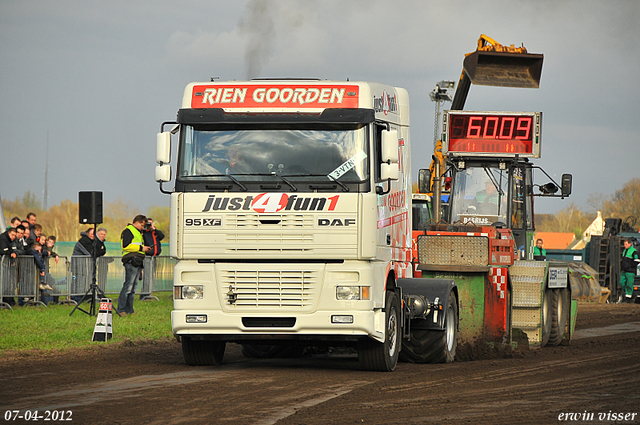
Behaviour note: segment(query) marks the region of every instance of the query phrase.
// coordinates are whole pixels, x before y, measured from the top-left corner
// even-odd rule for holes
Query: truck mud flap
[[[540,348],[543,344],[542,325],[543,327],[542,312],[542,307],[545,283],[547,278],[547,273],[548,263],[543,261],[516,261],[509,270],[513,291],[512,324],[512,329],[518,329],[527,334],[529,344],[531,348]]]

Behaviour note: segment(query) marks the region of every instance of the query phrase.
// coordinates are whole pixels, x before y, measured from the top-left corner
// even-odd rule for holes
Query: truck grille
[[[266,308],[311,308],[318,286],[318,271],[314,270],[230,270],[220,270],[220,282],[221,300],[226,300],[225,308],[245,308],[249,309]]]
[[[249,214],[226,215],[225,222],[227,227],[245,228],[246,227],[259,227],[266,228],[273,227],[277,228],[280,227],[313,228],[313,216],[302,214],[271,214],[267,215]]]
[[[418,237],[418,254],[420,263],[428,265],[467,266],[487,266],[489,263],[489,241],[488,237],[449,235],[423,235]]]

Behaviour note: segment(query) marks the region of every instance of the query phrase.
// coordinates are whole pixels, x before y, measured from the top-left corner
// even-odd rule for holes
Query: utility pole
[[[45,212],[48,208],[48,179],[49,157],[49,132],[47,129],[46,148],[46,160],[44,178],[45,182],[44,183],[43,206]]]

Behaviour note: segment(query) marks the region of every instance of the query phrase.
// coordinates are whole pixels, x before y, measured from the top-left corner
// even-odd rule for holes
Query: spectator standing
[[[39,239],[42,234],[42,226],[39,224],[35,224],[35,225],[31,231],[30,229],[29,241],[39,241]]]
[[[27,254],[27,245],[25,235],[26,228],[21,224],[16,227],[16,236],[13,242],[15,252],[18,256]]]
[[[147,222],[142,233],[145,246],[150,247],[150,250],[146,252],[146,256],[153,257],[160,255],[161,251],[161,242],[165,236],[163,232],[156,228],[155,224],[152,218],[148,217]],[[155,259],[150,257],[145,266],[146,268],[144,272],[147,278],[143,281],[146,285],[143,284],[143,290],[140,294],[140,299],[142,300],[151,296],[151,283],[155,274]]]
[[[125,278],[122,289],[119,296],[118,303],[117,312],[122,315],[129,315],[134,313],[133,305],[137,281],[144,264],[145,253],[150,250],[150,247],[144,245],[144,240],[141,232],[143,229],[147,220],[144,215],[138,215],[134,217],[133,222],[126,227],[121,234],[122,260],[125,270]]]
[[[35,228],[36,224],[37,218],[36,214],[32,212],[29,212],[27,215],[26,219],[30,232],[33,232]]]
[[[56,241],[56,237],[54,236],[49,236],[46,240],[43,251],[43,257],[54,257],[56,263],[58,263],[59,259],[59,255],[52,250],[55,246]]]
[[[541,239],[537,239],[536,244],[533,251],[533,256],[534,260],[539,261],[546,261],[546,251],[543,247],[543,240]]]
[[[17,232],[15,228],[9,228],[0,235],[0,256],[8,256],[11,258],[17,258],[16,250],[16,246],[14,245],[14,241],[16,237]]]
[[[623,241],[624,246],[624,250],[622,254],[620,280],[620,285],[625,294],[624,302],[632,302],[633,288],[633,284],[636,274],[637,268],[640,263],[638,252],[633,246],[631,240],[627,238]]]
[[[103,258],[97,262],[97,275],[96,277],[98,286],[104,291],[106,289],[108,270],[108,264],[115,260],[107,257],[108,258]],[[106,248],[104,243],[106,238],[107,230],[104,228],[98,228],[95,233],[96,233],[96,237],[94,239],[94,251],[97,259],[106,255]]]
[[[11,227],[15,228],[19,225],[20,225],[22,221],[19,217],[15,216],[10,220]]]
[[[74,247],[71,259],[70,267],[73,277],[73,281],[71,287],[71,293],[74,294],[84,293],[92,282],[93,264],[85,258],[73,258],[80,256],[92,256],[94,248],[94,228],[89,228],[80,234],[80,238]],[[83,296],[75,295],[70,298],[79,304]]]
[[[145,253],[148,256],[156,256],[160,255],[161,251],[161,242],[165,236],[163,232],[156,228],[155,224],[152,218],[147,218],[147,223],[142,234],[143,234],[144,242],[145,246],[149,246],[151,249]]]
[[[96,258],[106,255],[106,248],[104,242],[106,238],[107,230],[104,228],[99,228],[96,232],[96,238],[94,238],[94,247],[96,255]]]
[[[15,241],[17,233],[16,228],[9,228],[0,235],[0,259],[8,258],[3,261],[5,268],[5,274],[10,267],[16,268],[15,260],[17,257]],[[4,293],[9,293],[9,288],[3,288],[3,294],[2,298],[4,302],[11,306],[15,306],[15,299],[13,296],[5,297]],[[4,285],[7,285],[9,280],[5,278]],[[6,264],[9,259],[10,263]]]
[[[54,235],[47,237],[42,249],[42,255],[44,260],[46,273],[45,274],[45,282],[50,285],[56,286],[56,282],[50,273],[50,265],[49,260],[52,256],[57,265],[59,261],[59,255],[53,251],[55,246],[56,238]],[[47,305],[50,300],[57,304],[59,296],[55,295],[53,296],[43,296],[41,300]]]
[[[39,286],[41,290],[47,289],[48,290],[52,290],[52,287],[44,283],[45,271],[46,273],[45,263],[44,259],[42,255],[42,245],[38,244],[40,243],[35,241],[31,245],[28,253],[33,256],[40,276],[39,281]]]
[[[94,228],[88,228],[85,232],[81,232],[80,238],[74,247],[72,255],[75,256],[83,255],[87,255],[91,256],[93,252],[94,248]]]

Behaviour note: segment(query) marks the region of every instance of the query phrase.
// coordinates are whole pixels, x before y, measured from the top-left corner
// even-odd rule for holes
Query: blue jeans
[[[136,267],[129,262],[124,264],[125,272],[125,279],[118,300],[118,305],[117,312],[120,313],[132,314],[134,311],[133,306],[137,282],[142,266]]]

